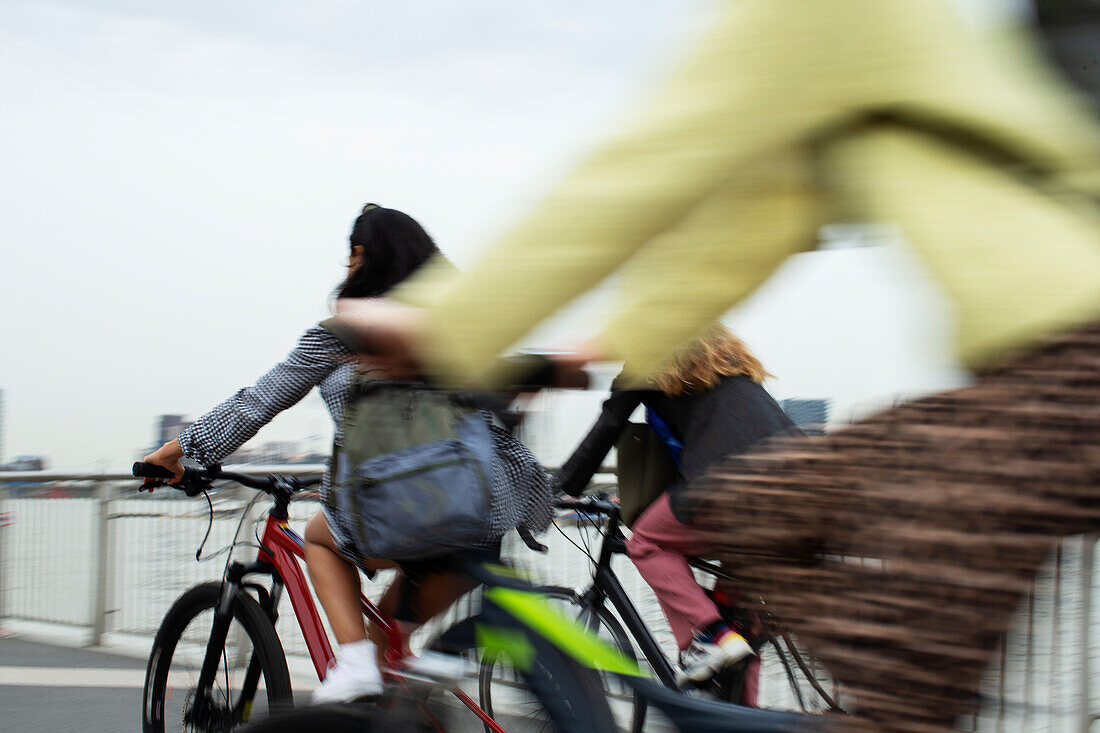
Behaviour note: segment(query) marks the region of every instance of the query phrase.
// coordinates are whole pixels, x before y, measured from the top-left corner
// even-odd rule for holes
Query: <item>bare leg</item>
[[[342,645],[367,639],[367,635],[360,606],[361,585],[358,569],[340,555],[322,513],[318,512],[308,523],[305,534],[305,556],[309,575],[316,593],[329,620],[337,641]]]
[[[453,573],[440,573],[429,575],[423,578],[414,593],[412,601],[412,609],[417,619],[417,623],[404,622],[406,631],[411,631],[448,608],[459,598],[474,587],[474,581],[464,575]],[[402,576],[400,571],[378,604],[380,610],[387,618],[393,618],[398,606]],[[381,630],[372,624],[369,630],[370,639],[377,645],[380,663],[388,646],[387,639]]]
[[[365,626],[360,604],[361,585],[358,569],[339,553],[323,515],[320,511],[308,523],[305,534],[305,554],[308,571],[316,593],[325,611],[337,640],[341,645],[364,640],[368,638],[376,644],[381,656],[389,645],[381,629],[371,626],[369,636]],[[473,587],[473,581],[459,574],[446,573],[427,576],[421,582],[413,597],[413,611],[422,623],[440,613]],[[401,572],[378,603],[383,614],[391,618],[397,609],[399,599]],[[371,570],[396,566],[388,561],[363,558],[363,565]]]

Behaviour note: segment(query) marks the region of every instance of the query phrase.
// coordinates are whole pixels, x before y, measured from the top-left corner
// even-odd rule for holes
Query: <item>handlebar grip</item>
[[[173,478],[173,473],[169,470],[165,468],[151,463],[135,462],[132,468],[132,473],[134,477],[143,478],[152,478],[169,479]]]

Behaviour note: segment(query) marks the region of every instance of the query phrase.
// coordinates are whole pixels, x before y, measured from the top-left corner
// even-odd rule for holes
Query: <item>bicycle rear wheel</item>
[[[490,657],[481,660],[479,671],[479,701],[482,709],[494,718],[505,709],[523,719],[531,730],[550,730],[549,716],[543,704],[527,687],[527,683],[519,672]],[[607,607],[595,608],[581,605],[571,588],[548,586],[537,590],[570,618],[576,618],[581,625],[616,647],[631,660],[637,659],[629,638],[618,621]],[[614,675],[599,675],[601,688],[610,705],[619,729],[625,731],[640,731],[645,719],[645,701],[635,695],[634,690]]]
[[[722,670],[698,688],[718,700],[735,704],[786,710],[799,710],[810,713],[841,710],[835,700],[836,692],[829,693],[817,675],[824,673],[811,661],[807,663],[808,653],[795,647],[794,642],[758,607],[739,605],[737,595],[715,589],[706,591],[718,607],[723,618],[731,627],[742,629],[757,653],[757,657],[743,660],[735,666]]]
[[[198,691],[198,681],[222,587],[221,583],[206,583],[194,587],[183,594],[169,610],[156,636],[147,668],[143,698],[143,732],[162,733],[168,731],[227,732],[247,722],[254,710],[274,712],[289,708],[293,705],[291,684],[283,650],[271,619],[255,599],[244,592],[238,592],[232,604],[232,620],[212,687],[206,691]]]

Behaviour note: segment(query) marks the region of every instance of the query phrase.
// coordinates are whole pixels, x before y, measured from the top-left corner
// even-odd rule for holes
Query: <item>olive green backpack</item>
[[[618,486],[621,517],[628,526],[673,483],[679,478],[678,468],[667,446],[652,428],[647,423],[628,423],[617,443]]]
[[[350,389],[343,419],[343,444],[335,446],[332,461],[333,490],[329,497],[330,506],[346,516],[358,550],[365,557],[398,560],[417,560],[484,544],[491,536],[492,469],[493,445],[488,423],[468,396],[415,383],[400,383],[356,377]]]

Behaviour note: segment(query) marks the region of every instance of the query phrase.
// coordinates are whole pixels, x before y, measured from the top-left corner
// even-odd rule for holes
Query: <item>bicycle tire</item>
[[[142,713],[144,733],[166,733],[166,699],[172,695],[168,680],[180,641],[191,622],[204,613],[215,609],[222,594],[222,583],[205,583],[193,587],[180,596],[168,611],[156,635],[146,671]],[[244,631],[252,647],[248,666],[258,663],[266,694],[268,711],[280,711],[293,706],[293,694],[284,652],[272,621],[258,602],[245,592],[239,591],[232,603],[232,618]],[[192,723],[191,730],[228,730],[246,721],[250,714],[255,692],[254,688],[251,694],[232,701],[227,689],[225,698],[231,703],[223,713],[232,715],[232,722],[219,721],[217,725]],[[189,690],[184,696],[184,707],[189,696],[193,696],[195,690]]]
[[[528,685],[545,708],[548,714],[550,729],[564,733],[613,733],[618,730],[615,719],[611,711],[600,674],[593,670],[580,664],[557,648],[544,643],[539,651],[540,644],[536,642],[536,652],[532,662],[532,668],[524,675]]]
[[[547,586],[538,588],[539,593],[551,599],[568,603],[580,609],[576,616],[580,617],[586,610],[595,611],[597,621],[610,636],[612,641],[621,652],[633,661],[638,661],[629,637],[617,619],[607,607],[603,606],[596,608],[581,606],[574,591],[568,588],[555,586]],[[479,666],[478,685],[480,707],[493,718],[492,686],[497,660],[490,658],[483,658]],[[631,701],[631,709],[629,725],[624,730],[636,732],[641,730],[646,714],[646,703],[642,698],[634,694],[633,689],[619,682],[617,686],[630,693]],[[606,678],[600,680],[600,687],[605,697],[609,696],[608,689],[608,682]],[[488,725],[485,733],[489,733]]]

